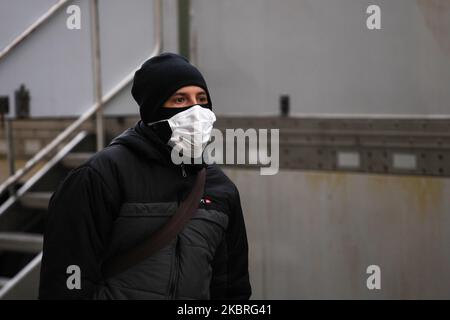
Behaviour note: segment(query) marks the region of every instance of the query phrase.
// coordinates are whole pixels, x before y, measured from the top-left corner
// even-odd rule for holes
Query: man
[[[40,299],[248,299],[251,294],[248,270],[248,247],[245,227],[238,190],[231,180],[215,165],[196,161],[188,161],[178,164],[173,161],[174,149],[198,161],[195,155],[201,153],[210,135],[215,118],[207,85],[201,73],[183,57],[169,52],[149,59],[135,74],[131,93],[139,105],[141,120],[112,141],[109,145],[67,176],[52,196],[49,206],[49,214],[44,239],[44,246],[39,295]],[[193,216],[169,243],[143,260],[113,274],[104,273],[111,265],[112,258],[132,250],[164,226],[191,191],[198,173],[206,167],[206,176],[202,198]],[[199,144],[188,139],[200,129],[203,136]],[[191,148],[194,153],[185,153],[186,148]]]

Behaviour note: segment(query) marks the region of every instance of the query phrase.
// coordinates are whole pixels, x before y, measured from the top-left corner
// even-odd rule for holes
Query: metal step
[[[28,253],[38,253],[42,251],[43,243],[43,236],[40,234],[23,233],[15,232],[0,232],[0,251],[8,251]]]
[[[53,192],[28,192],[22,196],[19,201],[22,205],[22,206],[33,209],[41,209],[46,210],[48,207],[49,201],[51,197],[52,193]]]
[[[70,153],[63,158],[61,162],[64,166],[71,169],[75,168],[79,166],[85,162],[95,154],[92,152],[72,152],[74,153]]]

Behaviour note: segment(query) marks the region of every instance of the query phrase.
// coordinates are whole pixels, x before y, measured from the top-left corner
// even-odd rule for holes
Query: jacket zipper
[[[176,237],[175,252],[174,271],[172,275],[170,288],[169,295],[169,299],[173,300],[176,296],[176,291],[178,286],[179,272],[180,267],[179,264],[179,240],[178,236]]]
[[[180,267],[179,264],[179,237],[178,234],[176,238],[175,251],[174,271],[171,278],[171,280],[169,292],[169,299],[175,299],[176,291],[178,286],[179,272]],[[184,163],[181,163],[181,170],[183,178],[187,177],[186,169],[185,171]],[[181,200],[179,195],[178,203],[179,201],[179,204]]]
[[[184,163],[181,163],[181,167],[182,175],[185,179],[187,176],[187,175],[184,165]]]

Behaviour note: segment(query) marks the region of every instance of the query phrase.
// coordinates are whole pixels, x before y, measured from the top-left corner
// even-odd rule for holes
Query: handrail
[[[97,152],[104,148],[103,104],[101,103],[102,97],[101,63],[100,34],[99,9],[99,5],[98,0],[91,0],[91,29],[92,63],[93,74],[94,92],[95,102],[99,104],[95,119],[96,123],[96,130]]]
[[[0,52],[0,61],[10,52],[18,45],[36,30],[59,10],[63,6],[67,3],[73,0],[60,0],[49,9],[48,11],[41,16],[17,37],[8,45]]]
[[[7,188],[15,183],[28,172],[45,157],[57,147],[57,146],[77,129],[94,114],[95,114],[101,105],[107,103],[117,94],[131,82],[134,76],[134,71],[133,71],[102,97],[101,103],[96,103],[86,111],[75,121],[32,158],[19,170],[0,185],[0,194],[2,194]],[[156,44],[150,56],[151,57],[158,55],[161,49],[162,35],[161,19],[162,9],[161,0],[154,0],[155,9],[154,12],[154,36],[156,40]]]
[[[33,258],[24,268],[3,286],[0,290],[0,300],[12,299],[16,300],[19,299],[23,299],[23,296],[18,297],[16,292],[16,296],[10,296],[15,293],[11,290],[13,290],[22,284],[23,287],[23,280],[32,277],[39,277],[39,275],[42,258],[43,253],[41,252]],[[37,294],[33,297],[26,297],[30,299],[34,298],[36,299],[38,295],[38,290],[36,287],[35,290],[32,294]]]
[[[0,205],[0,216],[12,207],[16,201],[20,199],[23,195],[31,189],[37,181],[38,181],[48,172],[52,169],[55,164],[59,162],[77,145],[88,135],[87,131],[81,131],[70,141],[50,160],[31,177],[27,180],[25,184],[18,189],[16,193],[10,196],[5,202]]]

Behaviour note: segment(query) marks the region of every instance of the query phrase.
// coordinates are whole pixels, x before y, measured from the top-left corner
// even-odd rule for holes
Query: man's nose
[[[199,100],[196,96],[192,96],[194,97],[191,97],[192,104],[200,104],[200,98]]]

